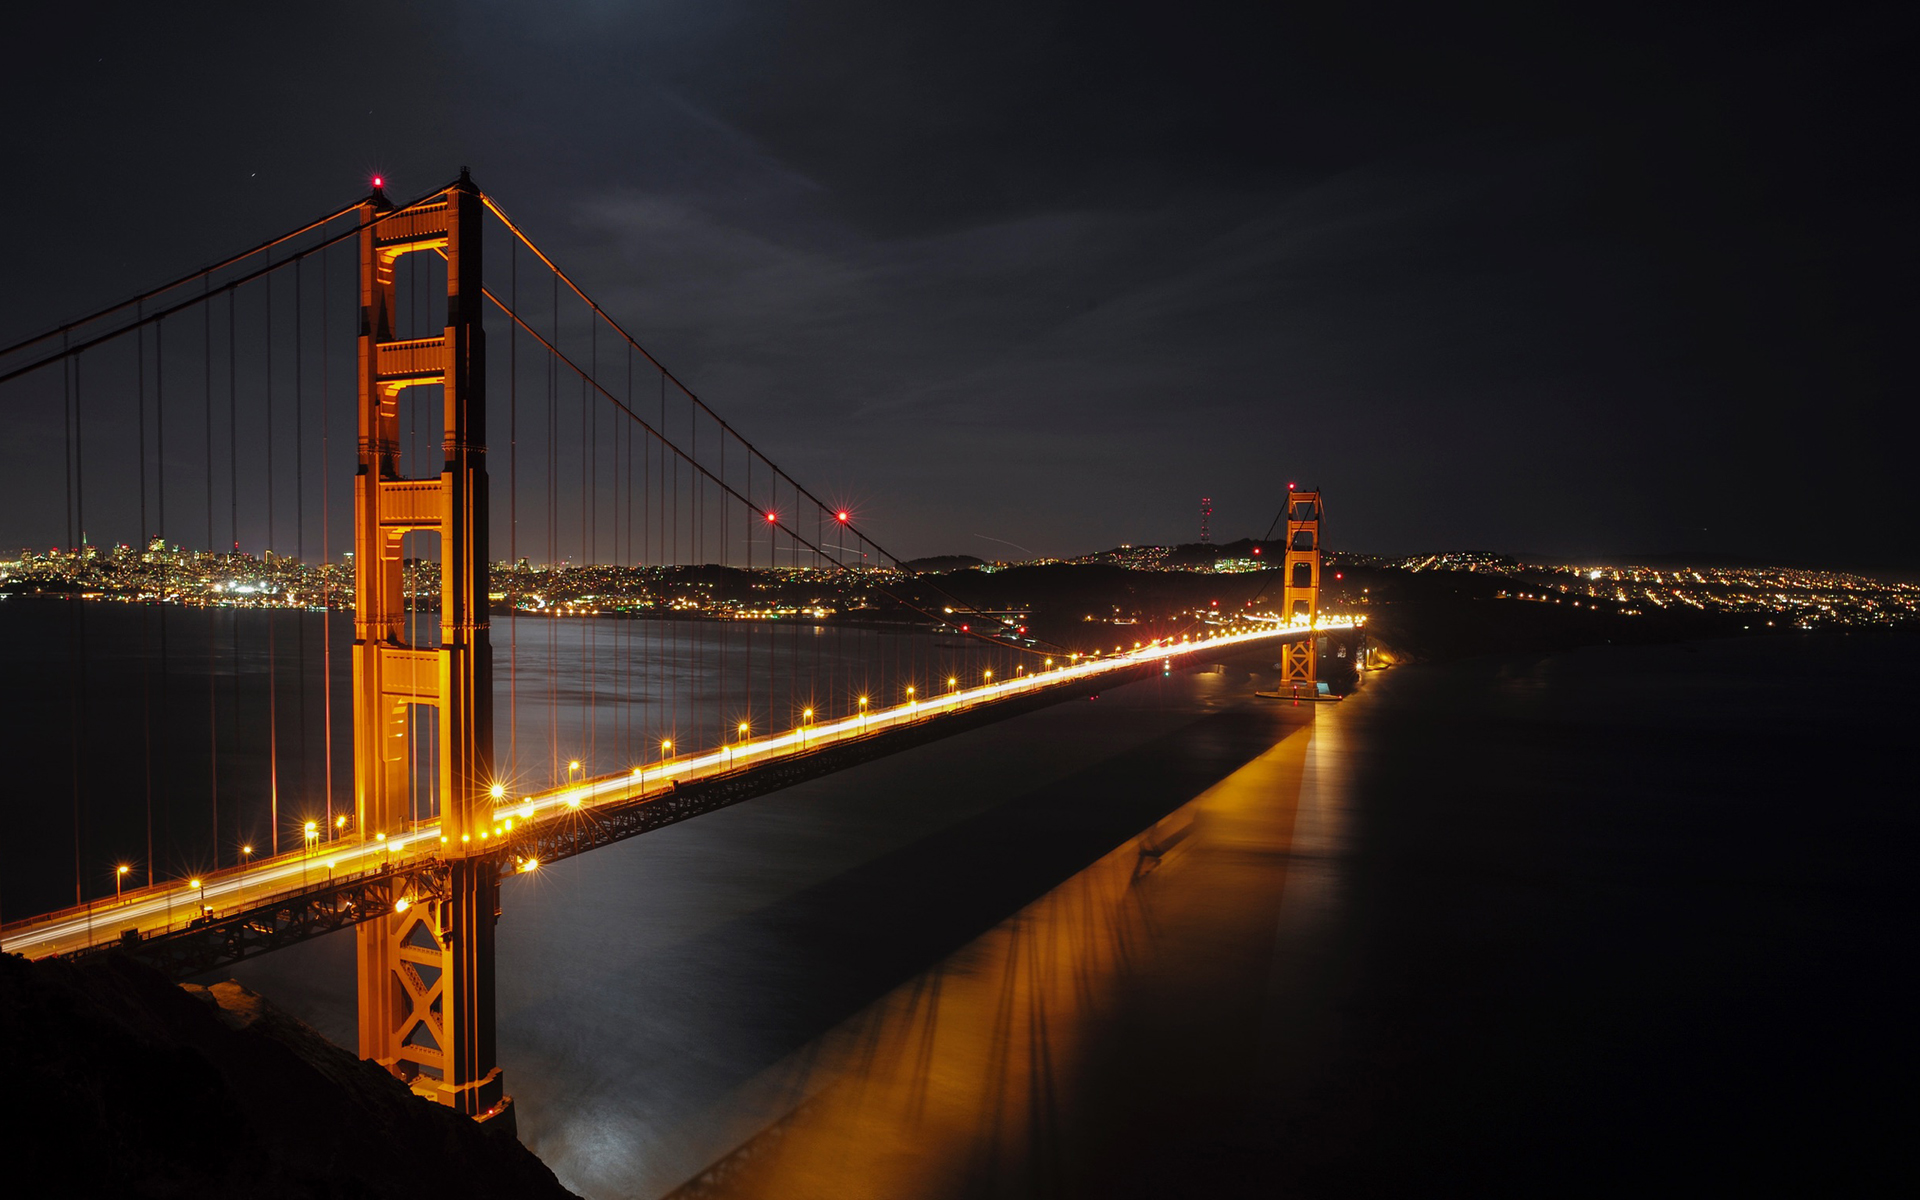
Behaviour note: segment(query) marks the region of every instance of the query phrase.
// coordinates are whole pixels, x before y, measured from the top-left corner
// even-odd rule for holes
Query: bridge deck
[[[791,730],[700,754],[681,756],[498,803],[495,826],[465,851],[496,854],[503,874],[519,872],[897,750],[1029,707],[1020,700],[1049,701],[1139,672],[1158,662],[1189,664],[1232,648],[1305,636],[1307,628],[1268,627],[1167,644],[1071,664]],[[0,938],[0,949],[32,958],[69,955],[121,944],[181,974],[216,966],[381,915],[396,906],[435,894],[448,857],[462,849],[447,846],[435,821],[380,840],[319,841],[313,848],[206,874],[197,888],[182,879],[128,892],[118,902],[101,901],[9,924]],[[1349,621],[1316,625],[1314,632],[1351,628]]]

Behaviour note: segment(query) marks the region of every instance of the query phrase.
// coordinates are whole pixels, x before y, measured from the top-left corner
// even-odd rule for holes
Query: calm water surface
[[[1920,642],[1837,636],[1566,653],[1396,669],[1342,705],[1298,709],[1251,698],[1269,677],[1260,661],[1108,691],[738,806],[509,882],[501,927],[500,1053],[526,1140],[574,1190],[597,1197],[746,1196],[1609,1194],[1659,1187],[1871,1194],[1911,1184],[1913,1032],[1904,980],[1916,828],[1906,747]],[[334,936],[246,964],[234,973],[348,1046],[354,1042],[352,937]],[[12,641],[14,727],[51,740],[66,727],[20,697],[36,671],[57,671],[58,645]],[[92,693],[131,707],[138,692],[102,679]],[[16,830],[1,851],[17,876],[25,839]]]

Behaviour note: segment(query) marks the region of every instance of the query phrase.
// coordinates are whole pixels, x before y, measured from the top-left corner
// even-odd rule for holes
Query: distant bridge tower
[[[1210,498],[1203,497],[1201,501],[1200,516],[1200,543],[1205,544],[1210,543],[1210,520],[1212,513],[1212,506]]]
[[[356,598],[353,676],[357,831],[364,840],[405,832],[412,814],[416,751],[431,753],[449,894],[358,926],[359,1039],[361,1056],[379,1061],[421,1093],[474,1117],[492,1117],[509,1105],[495,1058],[495,929],[498,882],[494,860],[481,852],[490,817],[493,770],[488,585],[488,483],[485,459],[485,360],[481,313],[482,199],[466,172],[438,199],[396,213],[378,189],[361,208],[358,380],[358,471],[354,489]],[[447,323],[438,337],[396,338],[395,266],[406,255],[437,252],[446,257]],[[438,535],[441,607],[437,645],[412,646],[404,639],[403,536],[416,530]],[[435,385],[443,396],[443,467],[435,477],[401,478],[398,399],[407,388]],[[413,714],[433,709],[438,732],[430,749],[413,745]]]
[[[1321,573],[1320,537],[1323,508],[1319,491],[1293,491],[1291,486],[1286,518],[1285,569],[1283,616],[1290,623],[1311,628],[1316,620]],[[1281,690],[1297,687],[1310,693],[1316,686],[1317,634],[1284,645],[1282,661]]]

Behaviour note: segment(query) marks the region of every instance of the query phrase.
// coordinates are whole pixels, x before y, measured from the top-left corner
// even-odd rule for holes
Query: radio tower
[[[1210,498],[1203,497],[1201,501],[1200,516],[1200,543],[1205,544],[1210,544],[1210,522],[1212,507]]]

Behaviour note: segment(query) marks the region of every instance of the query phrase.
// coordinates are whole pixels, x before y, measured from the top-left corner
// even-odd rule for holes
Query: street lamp
[[[307,884],[309,867],[311,860],[311,851],[316,847],[318,837],[317,824],[311,820],[304,824],[304,841],[308,853],[303,856],[303,888]]]
[[[199,911],[201,916],[205,916],[209,910],[206,903],[205,886],[204,880],[200,878],[194,878],[189,881],[189,886],[199,890],[200,906]]]
[[[250,844],[246,844],[241,847],[241,851],[243,858],[243,869],[250,861],[250,857],[254,852],[254,847]]]
[[[673,752],[673,742],[669,739],[663,739],[661,743],[661,751],[663,761],[671,760]]]
[[[957,677],[951,677],[950,675],[948,682],[950,692],[957,692]]]
[[[991,669],[984,669],[984,684],[991,684],[992,677],[992,673]]]
[[[912,685],[908,685],[905,690],[908,705],[911,707],[915,701],[915,689]]]
[[[868,697],[864,695],[858,697],[859,715],[860,719],[864,723],[867,713]]]
[[[803,716],[801,730],[802,743],[805,744],[807,730],[807,726],[811,723],[814,713],[812,708],[808,707],[803,710]]]
[[[130,866],[123,864],[117,866],[115,878],[116,886],[116,904],[120,903],[123,880],[130,871]]]
[[[572,782],[574,772],[579,772],[582,768],[582,763],[578,760],[571,760],[568,765],[568,783]]]

